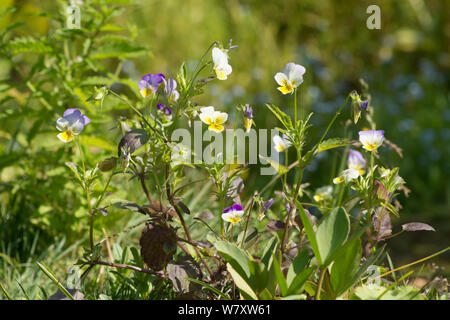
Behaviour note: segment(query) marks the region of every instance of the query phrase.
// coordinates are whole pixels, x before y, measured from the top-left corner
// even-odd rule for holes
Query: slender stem
[[[450,247],[448,247],[444,249],[431,255],[421,259],[405,265],[399,267],[395,269],[389,271],[374,278],[375,279],[381,278],[392,273],[403,269],[409,267],[418,263],[423,262],[434,257],[447,251],[450,249]]]
[[[143,190],[148,200],[150,205],[152,204],[152,200],[149,192],[145,182],[144,174],[142,172],[139,176],[140,182]]]
[[[337,118],[339,116],[342,109],[344,107],[348,100],[350,96],[351,95],[348,95],[344,102],[339,109],[335,115],[332,120],[329,124],[326,130],[322,136],[318,144],[316,145],[318,145],[323,141],[331,127]]]
[[[90,245],[91,251],[93,250],[94,246],[93,232],[94,220],[94,213],[92,209],[91,202],[90,191],[87,187],[86,189],[87,201],[88,205],[89,215],[89,233]]]
[[[128,269],[136,271],[154,275],[157,275],[164,278],[164,274],[160,272],[156,272],[149,269],[137,267],[138,266],[133,266],[129,265],[116,263],[98,260],[96,261],[88,262],[88,264],[95,265],[97,264],[112,267],[119,268]]]
[[[320,300],[320,298],[323,282],[324,278],[327,268],[325,267],[321,270],[318,286],[316,290],[315,300]]]
[[[169,164],[166,164],[166,191],[167,197],[170,203],[175,210],[181,223],[184,230],[186,236],[189,242],[193,242],[188,228],[184,220],[183,216],[175,202],[171,193],[170,189]],[[214,274],[206,262],[196,246],[193,246],[193,247],[202,263],[212,278],[214,277]]]
[[[242,248],[245,241],[246,234],[247,232],[248,226],[250,215],[250,213],[253,207],[254,203],[254,199],[257,193],[255,192],[252,198],[252,201],[246,217],[246,222],[245,226],[242,240],[240,246]]]
[[[85,164],[84,155],[78,136],[76,139],[76,144],[79,151],[82,163],[83,175],[84,178],[85,170]]]
[[[141,112],[131,104],[125,99],[110,89],[108,89],[108,91],[125,103],[145,122],[150,129],[156,133],[157,133],[167,144],[168,140],[164,135],[163,133],[159,131],[151,125]]]
[[[293,200],[292,201],[290,210],[289,210],[287,218],[285,223],[285,227],[283,233],[282,242],[280,248],[281,248],[281,252],[284,253],[286,244],[287,244],[288,234],[288,228],[290,220],[292,214],[296,209],[296,202],[303,176],[304,168],[301,168],[299,174],[298,180],[296,186],[293,196]]]
[[[297,124],[297,94],[298,88],[297,88],[295,89],[294,90],[294,120],[295,118],[294,128],[296,128]]]
[[[372,205],[373,192],[374,186],[374,169],[373,171],[374,163],[374,156],[373,152],[375,151],[372,151],[370,155],[370,163],[371,169],[370,167],[371,173],[371,177],[370,190],[369,197],[370,201],[369,202],[371,207]],[[381,221],[380,219],[380,223],[381,225]],[[370,215],[370,212],[369,213]]]

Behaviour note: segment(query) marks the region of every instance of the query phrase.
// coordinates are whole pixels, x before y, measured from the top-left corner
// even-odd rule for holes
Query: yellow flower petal
[[[293,87],[289,85],[285,85],[285,86],[278,87],[277,89],[283,93],[283,94],[287,94],[293,92]]]
[[[153,91],[152,90],[151,88],[148,88],[140,90],[141,95],[145,98],[151,95]]]
[[[212,131],[220,133],[221,132],[224,130],[224,126],[221,125],[216,123],[213,123],[209,125],[208,129]]]
[[[62,142],[67,143],[73,140],[74,136],[72,132],[69,130],[64,132],[63,132],[57,135],[57,136]]]

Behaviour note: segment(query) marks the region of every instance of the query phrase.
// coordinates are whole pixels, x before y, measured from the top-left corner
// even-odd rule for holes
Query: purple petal
[[[246,104],[244,112],[244,116],[248,119],[252,119],[253,117],[253,109],[248,106],[250,105]]]
[[[77,118],[81,116],[81,112],[78,109],[74,108],[69,108],[71,109],[66,109],[63,115],[63,117],[67,117],[73,115],[71,116],[76,116]]]
[[[232,211],[233,211],[233,207],[231,206],[226,208],[223,210],[223,213],[228,213]]]
[[[172,113],[171,109],[170,108],[166,106],[165,109],[166,116],[167,115],[171,115]]]
[[[148,81],[142,80],[140,81],[139,81],[138,85],[140,90],[143,90],[148,88],[149,86],[149,85]]]
[[[157,109],[162,111],[163,109],[164,111],[165,105],[164,104],[157,104]]]
[[[362,110],[366,110],[369,104],[369,100],[364,100],[366,101],[361,101],[359,104],[360,109]]]
[[[149,81],[152,86],[158,86],[165,78],[164,74],[158,73],[160,74],[150,74],[150,81]]]
[[[265,210],[267,210],[271,207],[274,202],[274,199],[272,198],[270,199],[266,202],[265,201],[264,206]]]
[[[235,211],[242,211],[243,209],[242,205],[240,204],[235,204],[232,206],[234,212]]]
[[[82,115],[82,121],[84,125],[88,125],[86,124],[90,123],[90,119],[85,115]]]

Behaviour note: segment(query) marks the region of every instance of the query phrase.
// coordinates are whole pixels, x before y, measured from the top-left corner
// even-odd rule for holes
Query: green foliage
[[[442,299],[449,293],[439,285],[416,288],[405,269],[443,253],[449,248],[396,269],[386,251],[385,241],[405,231],[436,231],[424,222],[405,223],[397,234],[390,218],[403,217],[402,205],[419,208],[444,198],[445,178],[436,167],[447,158],[427,135],[426,152],[418,146],[420,127],[402,135],[393,125],[403,123],[403,114],[413,117],[415,102],[425,103],[420,91],[443,117],[421,112],[413,121],[445,130],[445,118],[442,73],[426,66],[428,47],[414,38],[388,34],[376,41],[358,26],[350,44],[346,40],[355,26],[346,22],[343,32],[323,32],[339,20],[333,2],[301,4],[293,0],[281,3],[249,1],[246,5],[209,1],[193,7],[192,2],[148,1],[148,5],[126,0],[86,0],[81,5],[81,28],[68,28],[65,1],[46,10],[25,1],[23,7],[1,7],[0,62],[0,191],[2,199],[0,210],[0,295],[8,299],[49,299],[56,289],[71,300],[82,293],[86,299],[321,299]],[[251,123],[258,128],[277,128],[292,145],[282,155],[284,163],[259,156],[277,171],[277,177],[258,176],[259,165],[219,163],[190,163],[174,159],[184,151],[170,138],[179,127],[191,130],[202,106],[211,105],[229,114],[225,127],[242,128],[239,116],[247,102],[255,112]],[[368,128],[386,130],[386,141],[358,171],[357,177],[339,185],[328,185],[346,166],[349,147],[367,154],[354,139],[358,131]],[[77,108],[91,120],[74,140],[65,144],[58,140],[55,122],[68,108]],[[306,65],[305,81],[290,95],[280,95],[272,77],[288,60]],[[166,81],[176,79],[178,99],[168,96],[166,82],[144,99],[137,84],[143,74],[164,72]],[[218,81],[211,51],[215,47],[226,51],[233,71],[226,81]],[[421,62],[413,61],[424,75],[397,78],[396,70],[410,71],[410,65],[390,59],[419,49]],[[82,272],[81,288],[69,289],[68,266],[78,266]],[[236,221],[226,222],[220,217],[226,207],[242,203],[242,211]],[[144,251],[160,250],[167,257],[159,270]],[[143,224],[155,227],[148,248],[139,239]],[[409,192],[397,166],[423,201],[403,201]],[[224,38],[231,30],[240,48],[211,40]],[[418,169],[429,154],[436,158],[426,174]],[[440,21],[424,29],[422,36],[444,29]],[[394,4],[382,9],[408,21],[408,15],[396,12]],[[370,101],[366,111],[358,108],[362,98]],[[410,111],[395,113],[395,105],[405,105]],[[394,142],[406,148],[401,163],[396,157],[403,152]],[[298,19],[308,8],[312,12],[308,19]],[[352,16],[361,6],[349,4]],[[441,42],[430,42],[431,47],[443,49]],[[355,85],[360,73],[368,80]],[[158,12],[158,25],[148,20]],[[346,42],[345,53],[334,50]],[[293,39],[305,39],[301,47]],[[381,43],[380,49],[365,44]],[[381,272],[374,279],[369,271]],[[362,87],[359,95],[353,86]],[[343,103],[340,98],[350,91]],[[210,153],[217,159],[223,155]]]

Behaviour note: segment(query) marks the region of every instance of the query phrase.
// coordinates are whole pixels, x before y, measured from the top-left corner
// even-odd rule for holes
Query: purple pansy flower
[[[141,94],[144,98],[149,96],[158,90],[159,85],[163,82],[165,78],[164,74],[159,73],[157,74],[148,74],[144,75],[142,79],[138,84],[140,91]]]
[[[157,104],[157,109],[162,112],[163,112],[167,115],[171,115],[172,113],[171,109],[167,106],[166,106],[163,104]]]
[[[166,96],[169,102],[172,103],[176,102],[178,100],[179,96],[179,92],[176,90],[177,84],[175,80],[171,78],[169,78],[168,81],[165,81],[164,79],[165,86],[165,90]]]
[[[364,111],[365,110],[366,110],[369,104],[369,100],[364,100],[366,101],[360,101],[359,104],[360,109]]]
[[[234,224],[241,220],[241,218],[244,213],[243,208],[241,204],[233,204],[233,205],[224,209],[222,215],[222,219],[233,224]]]
[[[246,132],[249,132],[251,128],[253,121],[253,109],[248,105],[250,104],[246,104],[245,107],[243,114],[244,114],[244,125]]]
[[[63,142],[67,143],[73,140],[75,135],[79,135],[84,128],[84,126],[88,124],[90,120],[87,116],[82,114],[78,109],[74,108],[70,108],[65,111],[62,118],[59,118],[56,122],[56,128],[62,132],[56,136]]]
[[[352,169],[359,170],[357,171],[361,174],[365,173],[363,169],[366,165],[366,161],[362,154],[358,151],[350,149],[347,161],[348,167]]]

